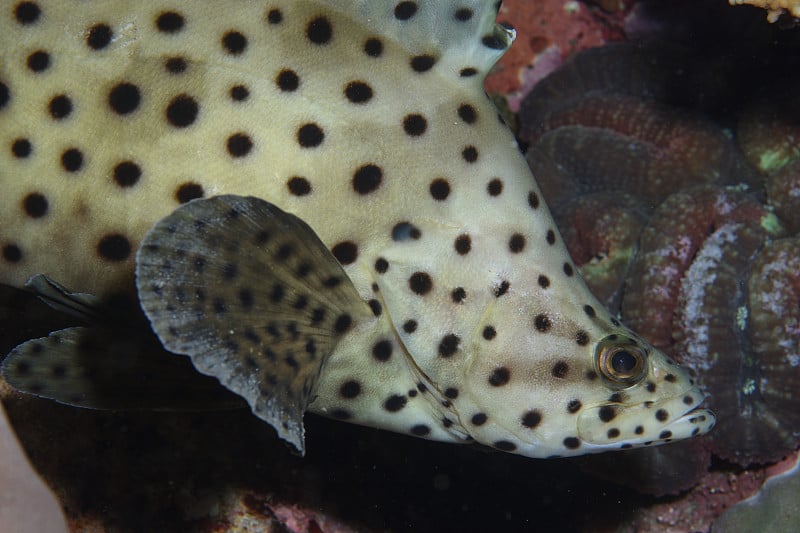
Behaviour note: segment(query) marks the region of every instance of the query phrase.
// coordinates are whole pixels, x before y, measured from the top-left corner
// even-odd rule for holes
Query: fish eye
[[[627,386],[634,384],[642,379],[646,373],[646,352],[632,340],[619,335],[614,335],[601,340],[597,347],[595,360],[600,374],[608,381],[613,384]]]

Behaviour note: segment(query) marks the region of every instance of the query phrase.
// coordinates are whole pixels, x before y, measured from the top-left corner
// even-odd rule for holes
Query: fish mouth
[[[712,429],[716,421],[715,415],[709,410],[701,406],[706,395],[696,387],[692,387],[680,394],[655,401],[647,401],[633,404],[615,403],[594,406],[583,410],[579,416],[578,429],[580,438],[586,442],[599,445],[649,445],[676,441],[704,434]]]

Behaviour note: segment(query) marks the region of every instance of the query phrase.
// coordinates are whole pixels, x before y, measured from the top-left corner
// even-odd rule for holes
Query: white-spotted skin
[[[305,220],[340,261],[356,289],[377,316],[359,323],[342,339],[324,366],[311,411],[358,423],[439,440],[479,442],[532,457],[572,455],[681,438],[710,429],[714,416],[697,410],[691,424],[680,418],[703,399],[686,374],[642,341],[636,341],[648,354],[648,375],[622,392],[596,374],[596,343],[611,334],[637,338],[605,313],[578,276],[514,139],[483,92],[482,79],[513,38],[513,32],[494,25],[494,2],[478,1],[178,1],[6,2],[0,3],[0,247],[0,282],[20,286],[32,275],[43,273],[74,291],[106,295],[133,291],[134,254],[146,230],[182,203],[198,196],[229,194],[260,197]],[[617,406],[610,422],[592,415],[605,403]]]

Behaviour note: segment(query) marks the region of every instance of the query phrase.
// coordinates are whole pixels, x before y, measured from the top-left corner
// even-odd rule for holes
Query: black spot
[[[446,199],[449,195],[451,191],[449,183],[445,178],[435,178],[431,183],[429,189],[431,196],[436,200],[441,201]]]
[[[588,317],[592,318],[596,317],[596,312],[594,308],[590,305],[584,305],[583,309],[585,313]]]
[[[341,282],[341,278],[340,278],[336,276],[332,276],[330,277],[329,277],[323,281],[323,285],[328,288],[334,288],[338,286]]]
[[[477,149],[473,146],[466,146],[462,151],[462,157],[466,162],[470,163],[474,163],[478,158],[478,153]]]
[[[522,415],[521,422],[524,427],[531,428],[535,428],[540,424],[542,419],[542,415],[540,411],[536,410],[530,410]]]
[[[524,236],[518,233],[514,233],[510,238],[508,244],[509,248],[512,253],[520,253],[525,248],[526,240]]]
[[[403,118],[403,128],[407,135],[412,136],[419,136],[425,133],[427,126],[427,120],[421,114],[409,114]]]
[[[494,292],[495,297],[500,297],[507,293],[510,287],[510,283],[508,281],[504,280],[498,285],[498,286],[494,288]]]
[[[405,21],[413,17],[416,13],[418,9],[416,2],[410,1],[402,1],[395,6],[394,13],[395,18]]]
[[[351,399],[356,397],[360,394],[361,390],[361,386],[359,382],[354,380],[350,380],[343,383],[340,387],[339,391],[340,395],[344,398]]]
[[[234,280],[238,274],[238,268],[236,263],[230,263],[230,262],[223,265],[222,270],[223,278],[228,281]]]
[[[368,84],[362,81],[351,81],[345,86],[344,94],[349,101],[356,104],[362,104],[368,102],[373,96],[373,90]]]
[[[139,166],[131,161],[123,161],[116,165],[113,170],[113,178],[118,186],[125,188],[133,186],[139,181],[142,172]]]
[[[400,242],[410,240],[418,240],[421,236],[421,231],[415,226],[409,222],[399,222],[393,228],[391,234],[393,241]]]
[[[121,82],[113,87],[109,93],[108,102],[112,110],[118,114],[123,115],[130,114],[138,108],[141,100],[141,96],[139,88],[134,84],[126,82]]]
[[[104,259],[117,262],[126,260],[130,256],[132,249],[131,243],[125,235],[117,234],[108,234],[101,238],[97,246],[98,254]]]
[[[33,218],[40,218],[46,215],[48,211],[48,202],[45,196],[39,193],[30,193],[23,199],[23,209],[27,215]]]
[[[658,421],[663,422],[669,419],[669,412],[664,409],[658,409],[655,414],[655,417]]]
[[[195,99],[186,94],[182,94],[173,98],[166,109],[166,117],[168,121],[172,126],[182,128],[190,126],[196,119],[199,111],[199,107]]]
[[[569,370],[569,366],[565,361],[559,361],[552,367],[551,372],[552,376],[556,378],[565,378]]]
[[[505,385],[509,382],[510,378],[510,372],[508,368],[504,367],[500,367],[493,370],[488,380],[491,385],[496,387]]]
[[[50,101],[48,107],[49,112],[52,118],[56,120],[60,120],[69,116],[73,109],[72,101],[64,94],[53,97]]]
[[[551,229],[547,231],[546,238],[548,244],[552,245],[556,242],[555,232]]]
[[[677,380],[676,376],[672,374],[667,374],[664,379],[665,379],[665,381],[672,383],[676,382]]]
[[[370,164],[358,168],[353,175],[353,190],[360,194],[368,194],[377,190],[380,186],[383,179],[383,172],[379,166]]]
[[[7,85],[0,81],[0,109],[3,109],[7,104],[10,99],[10,92]]]
[[[468,68],[463,68],[460,72],[460,76],[463,77],[471,77],[475,76],[478,72],[477,69],[470,67],[466,67]]]
[[[573,266],[565,262],[563,266],[563,270],[565,274],[569,277],[573,276],[574,272]]]
[[[280,303],[284,299],[285,295],[285,289],[282,284],[277,283],[273,285],[273,286],[269,296],[270,300],[274,303]]]
[[[410,431],[413,435],[420,436],[426,436],[430,433],[430,429],[427,425],[423,424],[417,424],[412,427]]]
[[[581,446],[580,445],[580,441],[578,438],[574,437],[568,437],[563,440],[563,443],[566,448],[572,449],[576,449]]]
[[[423,55],[413,56],[410,62],[411,68],[416,72],[422,73],[427,71],[431,69],[435,64],[435,59],[432,55],[424,54]]]
[[[241,102],[248,99],[250,95],[250,91],[246,86],[239,84],[231,87],[229,91],[229,95],[232,100],[237,102]]]
[[[247,134],[239,132],[241,133],[235,133],[228,137],[226,144],[227,151],[231,157],[238,158],[244,157],[249,154],[253,147],[253,142]]]
[[[651,393],[654,393],[656,390],[656,384],[652,382],[647,382],[646,386],[646,390]]]
[[[688,396],[684,396],[682,400],[685,405],[691,405],[694,403],[694,399],[691,396],[687,395]]]
[[[503,42],[494,35],[485,35],[481,40],[484,46],[491,49],[501,50],[506,47]]]
[[[181,57],[171,57],[166,60],[164,66],[168,73],[175,74],[179,74],[184,72],[189,67],[185,59]]]
[[[81,151],[75,148],[71,148],[64,151],[61,156],[61,164],[64,169],[69,172],[77,172],[83,167],[83,155]]]
[[[323,45],[328,43],[332,37],[332,27],[327,18],[322,16],[314,19],[309,22],[306,28],[306,35],[309,41],[317,45]]]
[[[383,274],[388,271],[389,265],[388,261],[383,258],[379,257],[375,262],[374,268],[379,274]]]
[[[538,283],[541,288],[545,289],[549,287],[550,283],[550,281],[548,277],[544,275],[540,275],[538,278]]]
[[[289,191],[292,195],[299,196],[304,196],[308,195],[311,191],[311,186],[309,182],[306,178],[302,177],[295,176],[290,178],[287,182],[287,187]]]
[[[300,81],[299,77],[293,70],[287,69],[283,69],[278,74],[276,78],[276,83],[280,89],[285,92],[290,92],[294,91],[299,87]]]
[[[540,204],[540,200],[539,197],[536,192],[530,191],[528,197],[528,202],[530,207],[537,210]]]
[[[386,411],[392,412],[396,412],[404,408],[407,403],[407,397],[400,395],[393,395],[388,398],[384,402],[383,406]]]
[[[575,338],[576,342],[579,346],[586,346],[589,342],[589,337],[588,333],[583,330],[579,330],[576,334]]]
[[[380,316],[382,313],[382,307],[379,301],[375,299],[371,299],[367,302],[370,308],[375,316]]]
[[[176,189],[175,197],[178,202],[182,204],[197,198],[202,198],[204,195],[204,190],[201,184],[193,182],[185,182]]]
[[[476,122],[477,118],[477,111],[472,105],[468,104],[461,104],[458,109],[458,115],[464,122],[468,124],[472,124]]]
[[[100,50],[107,47],[113,37],[113,33],[111,28],[106,24],[100,23],[91,27],[88,31],[86,42],[89,47],[94,50]]]
[[[41,10],[36,2],[28,1],[18,3],[15,9],[15,17],[20,24],[25,25],[33,24],[38,21],[38,19],[41,14]]]
[[[617,428],[610,428],[607,433],[608,438],[612,439],[615,438],[619,437],[621,431]]]
[[[173,11],[168,11],[160,14],[155,21],[157,29],[162,32],[167,33],[175,33],[179,31],[183,28],[185,21],[182,15]]]
[[[484,424],[487,420],[488,418],[486,414],[482,413],[475,413],[471,418],[471,423],[476,426],[480,426]]]
[[[534,319],[534,325],[537,330],[544,333],[548,331],[552,327],[551,320],[546,315],[542,314],[538,314]]]
[[[453,423],[450,419],[446,418],[442,418],[442,424],[444,428],[448,428],[452,426],[454,424]],[[416,394],[416,391],[412,391],[415,392]]]
[[[572,414],[573,414],[580,410],[582,406],[582,404],[579,400],[575,399],[573,399],[568,403],[567,407],[567,411]]]
[[[28,139],[17,139],[13,141],[11,147],[11,151],[15,158],[25,158],[29,157],[32,152],[32,145]]]
[[[500,450],[509,452],[517,449],[517,446],[513,443],[509,441],[505,440],[496,441],[493,445],[496,448]]]
[[[352,416],[348,411],[340,408],[337,408],[330,411],[330,417],[340,420],[349,420]]]
[[[38,73],[47,69],[50,65],[50,55],[45,51],[39,50],[28,55],[26,63],[28,68],[32,71]]]
[[[459,394],[459,390],[453,387],[449,387],[445,389],[444,394],[447,398],[453,399],[457,399],[457,398]]]
[[[248,310],[252,308],[254,304],[254,297],[252,291],[246,288],[241,288],[238,293],[238,296],[241,307],[245,310]]]
[[[352,323],[352,319],[350,315],[345,313],[339,316],[336,320],[334,325],[334,329],[336,333],[343,333],[348,330]]]
[[[498,178],[494,178],[487,184],[487,191],[490,196],[497,196],[501,194],[503,190],[503,182]]]
[[[416,272],[410,276],[408,281],[410,289],[416,294],[420,295],[424,295],[430,292],[433,284],[430,275],[424,272]]]
[[[468,8],[460,8],[455,11],[454,16],[455,19],[461,22],[469,21],[473,17],[473,13],[472,9]]]
[[[325,309],[320,307],[313,310],[311,316],[311,320],[313,325],[318,325],[325,318],[326,314]]]
[[[302,148],[311,148],[319,146],[324,141],[324,132],[317,124],[311,123],[302,125],[298,130],[297,135],[298,142]]]
[[[349,265],[356,261],[358,254],[358,247],[353,241],[344,241],[336,244],[331,250],[335,258],[343,265]]]
[[[440,342],[438,348],[438,352],[440,356],[446,358],[450,357],[455,354],[458,350],[460,342],[460,338],[456,335],[451,333],[444,336]]]
[[[232,55],[239,55],[244,52],[248,44],[247,39],[243,34],[237,31],[229,31],[222,37],[222,44],[226,52]]]
[[[617,393],[613,393],[609,398],[609,401],[616,403],[622,403],[624,399],[624,395],[619,392],[615,392]]]
[[[267,19],[270,24],[280,24],[283,19],[283,15],[280,9],[274,8],[269,11],[267,15]]]
[[[406,333],[410,334],[415,332],[417,328],[418,324],[416,320],[411,319],[406,321],[403,325],[403,329]]]
[[[616,417],[616,411],[614,407],[609,405],[605,405],[600,408],[598,412],[598,416],[600,420],[606,423],[612,420]]]
[[[667,439],[672,437],[672,432],[668,430],[663,430],[659,435],[659,439]]]
[[[459,255],[465,255],[470,252],[471,248],[471,240],[470,236],[466,234],[462,234],[455,239],[454,244],[455,249]]]
[[[619,327],[621,326],[621,323],[615,318],[611,317],[610,320],[610,321],[614,326]]]
[[[640,425],[635,427],[635,434],[640,435],[644,433],[644,427]]]
[[[372,57],[380,57],[383,50],[383,46],[381,41],[377,38],[370,38],[365,41],[363,51],[368,55]]]
[[[7,244],[3,246],[3,257],[7,262],[15,263],[21,261],[22,257],[22,251],[17,245],[13,244]]]
[[[457,304],[461,304],[465,300],[467,295],[465,289],[462,287],[456,287],[451,293],[451,298],[453,302]]]

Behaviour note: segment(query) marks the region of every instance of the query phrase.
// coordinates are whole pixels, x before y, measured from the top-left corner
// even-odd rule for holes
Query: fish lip
[[[581,439],[590,444],[608,446],[615,446],[626,444],[637,446],[681,440],[706,433],[713,428],[716,418],[712,412],[703,406],[706,396],[697,386],[691,386],[677,394],[662,398],[656,402],[650,403],[646,401],[629,404],[609,403],[594,405],[580,413],[578,420],[578,432]],[[616,422],[598,423],[597,418],[600,409],[605,406],[614,406],[617,410]],[[624,437],[610,442],[606,433],[612,426],[622,429]],[[668,411],[668,418],[654,426],[651,421],[655,421],[659,410]],[[632,428],[641,425],[643,420],[648,431],[644,434],[632,434]],[[687,405],[683,399],[690,394],[693,402]]]

